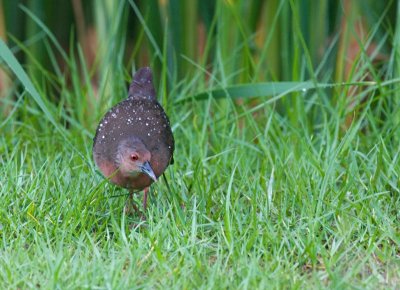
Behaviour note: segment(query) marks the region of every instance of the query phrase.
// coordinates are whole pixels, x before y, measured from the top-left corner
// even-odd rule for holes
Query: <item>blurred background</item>
[[[115,70],[125,70],[131,74],[133,68],[151,64],[158,76],[163,69],[166,74],[166,89],[171,90],[171,85],[187,77],[193,77],[200,69],[205,75],[214,71],[226,74],[228,83],[297,80],[315,77],[333,82],[367,79],[368,75],[357,75],[357,61],[369,56],[371,65],[382,66],[382,61],[390,58],[395,36],[397,1],[351,0],[292,1],[272,0],[220,0],[154,0],[144,1],[124,0],[120,1],[110,0],[65,0],[61,1],[45,0],[0,0],[0,37],[6,41],[35,80],[40,81],[44,70],[52,74],[61,74],[70,79],[74,70],[71,66],[71,58],[80,59],[80,65],[85,67],[95,90],[98,85],[98,79]],[[0,82],[2,94],[11,86],[10,77],[2,71]],[[381,73],[386,73],[392,68],[387,68]]]
[[[354,119],[358,108],[363,106],[367,95],[376,97],[379,113],[391,111],[399,105],[396,81],[383,92],[379,82],[397,78],[400,66],[397,55],[399,50],[398,5],[397,1],[341,0],[302,1],[258,0],[202,0],[153,0],[145,1],[123,0],[81,1],[24,0],[12,1],[0,0],[0,35],[28,74],[42,98],[46,100],[53,111],[60,107],[67,127],[73,122],[89,136],[101,114],[117,101],[124,97],[133,72],[140,66],[151,66],[155,72],[155,82],[160,99],[168,111],[183,99],[204,99],[211,90],[222,88],[221,98],[239,98],[238,104],[246,110],[258,105],[260,94],[252,96],[252,84],[289,81],[298,82],[311,80],[315,85],[320,83],[349,84],[372,81],[377,86],[373,93],[365,85],[347,86],[338,91],[327,90],[308,95],[306,99],[300,100],[293,94],[275,102],[277,111],[287,116],[296,127],[299,123],[297,119],[302,118],[311,124],[321,122],[319,110],[311,106],[317,97],[339,108],[343,127],[347,128]],[[6,116],[22,91],[7,67],[3,65],[0,74],[0,114]],[[241,91],[234,88],[241,84],[250,85]],[[305,114],[307,106],[316,110]],[[380,97],[392,93],[390,98]]]

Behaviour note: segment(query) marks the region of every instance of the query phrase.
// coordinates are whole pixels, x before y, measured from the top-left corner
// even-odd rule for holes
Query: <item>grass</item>
[[[367,57],[360,57],[354,65],[354,75],[372,74],[374,82],[353,91],[354,109],[349,110],[349,88],[334,82],[334,89],[317,81],[318,87],[298,91],[298,85],[310,79],[314,82],[322,77],[305,58],[292,65],[294,83],[280,83],[284,88],[276,95],[269,92],[270,88],[251,81],[243,86],[235,86],[235,79],[250,78],[240,70],[246,66],[246,73],[258,62],[249,55],[249,43],[239,43],[234,49],[244,55],[243,64],[237,64],[226,44],[213,46],[213,70],[209,81],[205,80],[205,63],[187,62],[192,72],[188,76],[177,78],[177,71],[167,75],[166,47],[156,50],[162,54],[163,70],[156,77],[158,90],[171,121],[176,142],[175,164],[167,169],[166,175],[170,190],[163,179],[152,187],[146,222],[135,216],[125,216],[124,209],[127,192],[106,182],[94,167],[91,154],[92,139],[97,123],[108,108],[125,97],[131,68],[123,67],[124,46],[104,43],[105,57],[98,60],[101,71],[95,91],[91,82],[93,71],[86,67],[83,54],[78,49],[63,55],[72,76],[68,81],[58,68],[53,72],[41,67],[32,54],[29,67],[21,67],[10,55],[12,51],[2,44],[0,54],[22,86],[16,86],[1,101],[1,107],[7,117],[0,120],[0,243],[0,289],[42,288],[47,289],[133,289],[137,288],[216,289],[232,288],[241,289],[321,289],[396,289],[400,283],[399,111],[394,98],[398,75],[389,71],[385,76],[372,66]],[[54,59],[52,31],[42,28],[49,37],[44,42],[50,58]],[[29,52],[29,46],[19,42],[19,49]],[[257,89],[265,90],[256,98],[250,98]],[[239,36],[251,38],[243,28]],[[349,76],[346,85],[357,82]],[[386,67],[394,67],[395,56]],[[224,19],[237,16],[223,14]],[[246,97],[237,101],[238,94]],[[298,30],[295,37],[303,37]]]

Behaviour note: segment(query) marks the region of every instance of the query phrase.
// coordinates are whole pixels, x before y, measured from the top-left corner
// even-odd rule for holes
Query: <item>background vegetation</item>
[[[53,288],[105,289],[164,288],[244,289],[287,288],[299,289],[322,288],[396,289],[400,283],[400,223],[399,106],[400,40],[399,3],[395,1],[230,0],[68,1],[37,0],[25,1],[0,0],[0,243],[0,289]],[[146,222],[138,216],[126,216],[123,211],[127,192],[106,182],[95,168],[91,156],[92,138],[98,122],[107,109],[124,98],[132,73],[144,64],[153,67],[160,101],[170,117],[176,141],[175,162],[166,172],[169,188],[163,179],[152,187]]]

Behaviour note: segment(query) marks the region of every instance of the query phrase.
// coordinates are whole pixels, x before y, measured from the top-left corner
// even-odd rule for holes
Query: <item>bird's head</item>
[[[151,156],[150,152],[139,138],[128,138],[120,142],[118,146],[118,151],[116,157],[116,162],[118,166],[120,173],[126,177],[131,176],[136,176],[143,173],[149,176],[152,180],[157,181],[157,178],[150,164]]]

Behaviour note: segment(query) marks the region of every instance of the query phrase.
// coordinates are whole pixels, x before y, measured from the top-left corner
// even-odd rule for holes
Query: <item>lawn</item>
[[[78,45],[71,38],[68,51],[52,28],[29,7],[19,7],[24,16],[35,24],[41,35],[33,34],[23,41],[11,36],[8,42],[0,40],[2,93],[0,99],[0,289],[322,289],[398,289],[400,284],[400,87],[398,50],[400,27],[392,27],[384,20],[394,3],[377,16],[381,21],[368,27],[365,42],[352,28],[335,34],[338,38],[347,33],[356,35],[359,51],[347,68],[349,55],[343,51],[343,43],[338,40],[322,52],[316,48],[326,39],[307,41],[306,33],[295,25],[303,19],[304,6],[293,1],[270,1],[279,18],[257,18],[269,27],[257,34],[248,32],[246,18],[240,17],[245,1],[222,1],[216,4],[209,34],[205,34],[203,54],[190,53],[190,44],[197,41],[185,25],[191,22],[190,14],[155,31],[154,20],[132,1],[119,1],[106,22],[95,25],[103,39],[93,62],[89,64],[84,44]],[[132,74],[141,64],[155,67],[155,84],[159,99],[170,119],[175,139],[174,164],[166,169],[165,176],[152,186],[145,221],[138,215],[124,213],[129,191],[114,186],[102,177],[92,159],[93,138],[98,122],[109,108],[125,98]],[[124,35],[130,22],[127,10],[137,16],[138,42],[130,46]],[[179,23],[179,33],[184,38],[180,53],[171,57],[171,38]],[[272,33],[290,29],[293,35],[289,44]],[[370,52],[370,46],[381,53],[380,66],[371,61],[378,53]],[[236,22],[238,30],[232,33],[228,27]],[[143,193],[138,193],[134,198],[139,205]],[[261,40],[263,44],[256,54],[254,48]],[[107,11],[107,0],[98,9]],[[279,58],[290,55],[290,64]],[[292,24],[289,29],[284,24],[289,18]],[[318,13],[328,8],[318,6]],[[316,26],[324,22],[322,16]]]

